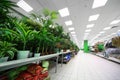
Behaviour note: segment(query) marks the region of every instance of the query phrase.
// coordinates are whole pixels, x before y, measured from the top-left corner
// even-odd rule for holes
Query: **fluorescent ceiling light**
[[[72,25],[72,21],[70,20],[65,22],[66,26],[68,26]]]
[[[93,21],[98,19],[99,15],[100,14],[98,14],[90,16],[88,21]]]
[[[84,33],[84,35],[89,35],[89,33]]]
[[[120,20],[115,20],[110,23],[111,24],[116,24],[120,22]]]
[[[23,0],[20,0],[17,4],[17,5],[27,12],[29,12],[33,10],[34,9]]]
[[[105,33],[105,31],[101,31],[100,34]]]
[[[75,30],[73,29],[75,28],[71,27],[67,29],[70,31]]]
[[[100,34],[96,35],[98,36],[102,35]]]
[[[64,8],[57,11],[60,13],[61,17],[65,17],[70,15],[69,12],[68,8]]]
[[[90,32],[92,30],[90,29],[86,30],[84,31],[86,32]]]
[[[87,25],[87,28],[91,28],[95,25],[94,24],[91,24]]]
[[[94,8],[92,9],[100,7],[105,6],[105,5],[107,2],[107,0],[94,0],[92,8]]]
[[[78,40],[76,39],[78,38],[74,37],[73,36],[74,40]]]
[[[75,32],[71,32],[71,34],[75,34]]]
[[[110,28],[112,27],[107,27],[102,30],[105,30],[112,29]]]
[[[115,33],[110,34],[113,35],[117,33]]]
[[[119,29],[118,31],[120,31]]]
[[[74,37],[77,35],[74,35],[76,34],[72,35]]]

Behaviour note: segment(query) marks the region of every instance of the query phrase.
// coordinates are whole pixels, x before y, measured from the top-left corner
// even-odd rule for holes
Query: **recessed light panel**
[[[115,20],[110,23],[111,24],[116,24],[120,22],[120,20]]]
[[[91,28],[95,25],[94,24],[91,24],[87,25],[87,28]]]
[[[17,5],[27,12],[29,12],[33,10],[34,9],[23,0],[20,0],[17,4]]]
[[[86,30],[84,31],[86,32],[90,32],[92,30],[90,29]]]
[[[65,22],[66,26],[68,26],[72,25],[72,21],[70,20]]]
[[[101,7],[106,5],[104,4],[106,4],[108,0],[94,0],[92,8],[94,9],[95,8]]]
[[[70,31],[75,30],[73,29],[75,28],[71,27],[67,29]]]
[[[76,37],[76,35],[74,34],[71,36]]]
[[[105,33],[105,31],[101,31],[100,34]]]
[[[64,8],[57,11],[60,13],[61,17],[65,17],[70,15],[68,8]]]
[[[71,34],[75,34],[75,32],[71,32]]]
[[[102,30],[107,30],[111,29],[111,27],[107,27]]]
[[[98,19],[99,15],[100,14],[98,14],[90,16],[88,21],[93,21]]]
[[[89,33],[84,33],[84,35],[89,35]]]
[[[98,36],[102,35],[100,34],[96,35]]]
[[[117,33],[115,33],[110,34],[113,35]]]

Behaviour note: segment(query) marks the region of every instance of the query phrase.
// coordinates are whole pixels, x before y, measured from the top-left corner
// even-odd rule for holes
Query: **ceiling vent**
[[[112,27],[111,28],[111,29],[119,27],[120,26],[114,26]]]

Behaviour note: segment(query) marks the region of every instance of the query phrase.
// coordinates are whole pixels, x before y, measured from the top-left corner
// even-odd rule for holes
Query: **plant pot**
[[[33,53],[31,51],[29,54],[29,58],[33,56]]]
[[[70,52],[70,49],[65,50],[68,52]]]
[[[66,49],[64,49],[63,52],[66,52]]]
[[[28,58],[29,54],[29,51],[27,50],[25,51],[18,51],[17,58],[18,59],[23,59]]]
[[[4,57],[0,58],[0,63],[7,62],[8,58],[9,57]]]
[[[42,67],[46,69],[47,71],[49,66],[49,61],[42,61]]]
[[[36,53],[35,52],[34,57],[40,57],[40,53]]]

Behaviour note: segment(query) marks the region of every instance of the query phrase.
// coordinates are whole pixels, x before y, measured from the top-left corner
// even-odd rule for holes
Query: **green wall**
[[[84,40],[84,52],[87,53],[89,52],[88,45],[88,40]]]

